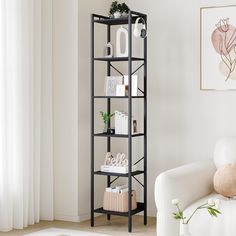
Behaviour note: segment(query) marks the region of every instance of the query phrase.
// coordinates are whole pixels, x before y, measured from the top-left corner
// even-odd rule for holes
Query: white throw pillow
[[[218,168],[226,164],[236,164],[236,137],[223,137],[225,138],[221,138],[216,142],[214,152],[214,162],[217,168]]]

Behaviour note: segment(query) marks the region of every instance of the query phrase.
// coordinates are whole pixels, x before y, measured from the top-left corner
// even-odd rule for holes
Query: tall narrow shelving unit
[[[144,225],[147,225],[147,38],[143,38],[143,57],[139,58],[132,56],[132,26],[138,17],[142,17],[147,24],[147,15],[138,12],[130,11],[127,18],[112,19],[108,17],[95,14],[91,14],[91,91],[91,226],[94,227],[94,213],[99,213],[106,214],[109,221],[112,214],[127,217],[128,217],[128,231],[132,233],[132,215],[143,212],[144,216]],[[126,99],[128,103],[128,135],[113,134],[95,133],[94,124],[94,105],[96,99],[107,99],[107,111],[110,115],[111,109],[111,105],[112,99]],[[114,138],[123,138],[128,139],[128,151],[127,149],[129,165],[128,174],[113,173],[103,172],[95,170],[94,160],[95,156],[95,150],[94,146],[96,138],[106,138],[107,144],[107,152],[111,152],[111,140]],[[95,196],[94,189],[94,180],[97,175],[107,176],[107,186],[109,187],[117,178],[122,177],[128,178],[128,212],[124,213],[104,210],[102,207],[97,209],[94,208],[94,200]],[[95,67],[94,65],[96,61],[104,61],[107,65],[107,76],[111,76],[111,69],[116,67],[111,63],[120,62],[124,62],[128,63],[128,69],[129,89],[128,96],[97,96],[94,91],[95,87]],[[110,58],[106,57],[95,57],[94,52],[95,32],[94,34],[95,24],[104,24],[107,28],[107,42],[111,42],[111,27],[115,25],[128,25],[128,57],[114,57]],[[132,134],[132,99],[143,99],[143,110],[144,114],[143,125],[143,133]],[[143,202],[138,202],[136,210],[131,210],[131,205],[132,179],[135,179],[143,188]],[[143,90],[139,89],[141,93],[141,96],[132,96],[132,74],[143,67]],[[143,157],[134,163],[132,163],[132,139],[141,136],[143,139]],[[143,168],[144,169],[132,172],[132,165],[143,161]],[[133,71],[132,66],[132,61],[141,61],[141,65]],[[136,177],[139,175],[143,175],[143,182],[139,181]]]

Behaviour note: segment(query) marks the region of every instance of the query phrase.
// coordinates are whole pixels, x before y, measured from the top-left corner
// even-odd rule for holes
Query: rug
[[[91,232],[81,231],[76,230],[72,230],[57,228],[51,228],[47,229],[32,233],[24,235],[27,236],[107,236],[109,235],[95,233]]]

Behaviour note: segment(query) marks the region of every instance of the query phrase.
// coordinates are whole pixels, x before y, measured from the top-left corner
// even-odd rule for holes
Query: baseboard
[[[72,222],[79,222],[84,221],[89,219],[89,214],[83,214],[76,216],[69,215],[59,214],[55,214],[55,220],[65,221]]]
[[[90,214],[88,213],[84,213],[79,215],[79,219],[80,221],[79,222],[85,221],[90,219]]]
[[[157,211],[152,209],[153,210],[149,209],[147,211],[147,215],[150,217],[156,217],[157,213]]]

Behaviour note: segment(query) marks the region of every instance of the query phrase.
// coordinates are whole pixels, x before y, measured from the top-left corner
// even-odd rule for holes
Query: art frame
[[[108,96],[116,96],[116,89],[117,85],[122,85],[123,83],[123,77],[121,76],[106,76],[105,79],[105,95]]]
[[[200,8],[200,90],[218,90],[223,91],[232,90],[236,90],[236,15],[235,13],[236,9],[236,5],[229,5],[225,6],[204,7]]]

